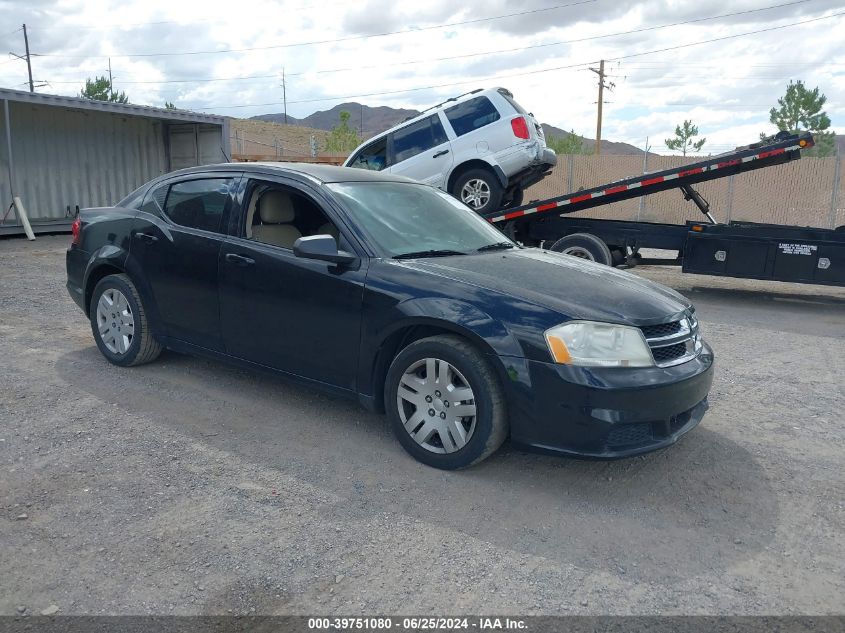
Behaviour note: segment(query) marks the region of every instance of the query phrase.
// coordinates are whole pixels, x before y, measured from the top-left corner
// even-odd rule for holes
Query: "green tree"
[[[178,109],[172,102],[168,101],[166,101],[164,105],[164,108],[170,110],[174,110]]]
[[[559,155],[582,154],[586,153],[584,147],[584,140],[582,136],[575,133],[573,129],[564,137],[549,136],[546,140],[547,146]]]
[[[342,153],[343,152],[350,152],[354,149],[361,143],[361,139],[356,130],[349,125],[350,113],[344,110],[339,113],[340,123],[332,129],[327,137],[325,145],[326,151]]]
[[[670,150],[681,151],[683,156],[686,156],[688,152],[696,152],[700,151],[706,141],[706,137],[699,140],[694,140],[699,134],[699,128],[688,120],[684,120],[683,124],[676,126],[675,133],[675,138],[665,139],[665,144]]]
[[[834,152],[835,132],[827,131],[831,124],[831,120],[823,109],[827,99],[825,95],[820,92],[818,86],[811,90],[807,89],[801,80],[794,82],[790,81],[783,97],[778,99],[778,107],[770,110],[770,122],[776,126],[779,131],[795,132],[808,131],[813,134],[816,144],[808,153],[817,156],[829,156]]]
[[[128,98],[125,92],[115,93],[112,88],[112,84],[106,76],[101,77],[95,77],[93,80],[89,78],[86,80],[84,89],[80,93],[81,97],[93,100],[122,103],[128,103]]]

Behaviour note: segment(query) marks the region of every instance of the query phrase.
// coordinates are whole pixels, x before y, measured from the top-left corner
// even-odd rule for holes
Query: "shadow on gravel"
[[[777,498],[756,458],[741,446],[707,427],[711,416],[673,447],[647,456],[612,462],[590,462],[524,453],[507,446],[476,468],[458,472],[443,472],[423,466],[406,455],[392,435],[383,416],[369,414],[353,402],[326,396],[276,377],[244,371],[220,363],[166,353],[155,364],[123,370],[109,365],[93,346],[65,354],[56,362],[59,375],[76,389],[192,437],[195,441],[323,488],[345,500],[324,510],[355,533],[357,523],[380,513],[399,513],[517,552],[571,563],[583,568],[625,574],[632,580],[682,579],[696,573],[724,571],[761,551],[773,538],[780,518]]]
[[[687,292],[699,297],[732,301],[749,302],[771,301],[775,303],[782,302],[802,304],[803,309],[813,310],[813,306],[833,306],[839,308],[845,307],[845,297],[823,294],[823,287],[816,286],[820,289],[820,294],[779,293],[766,289],[754,290],[693,286]]]

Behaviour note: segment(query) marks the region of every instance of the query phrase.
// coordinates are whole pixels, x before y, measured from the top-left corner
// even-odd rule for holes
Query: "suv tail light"
[[[530,138],[528,125],[524,117],[520,116],[511,120],[511,124],[512,128],[514,134],[517,138],[526,139],[526,140]]]
[[[72,244],[79,247],[81,236],[81,232],[82,224],[81,219],[77,216],[72,223],[71,227],[72,237]]]

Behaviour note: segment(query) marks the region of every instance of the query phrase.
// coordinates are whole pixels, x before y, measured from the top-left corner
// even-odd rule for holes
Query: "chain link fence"
[[[845,165],[839,155],[826,158],[807,157],[797,161],[698,184],[695,188],[710,202],[712,214],[721,222],[736,220],[828,228],[845,225]],[[562,155],[552,174],[526,191],[525,201],[549,198],[646,173],[664,170],[700,161],[701,157],[693,158],[648,155],[629,156]],[[671,190],[573,213],[581,217],[682,224],[689,219],[700,219],[698,211],[690,202],[684,201],[679,190]]]

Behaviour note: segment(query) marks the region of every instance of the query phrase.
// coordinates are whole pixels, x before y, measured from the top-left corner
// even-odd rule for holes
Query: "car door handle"
[[[226,261],[240,266],[250,266],[254,264],[255,260],[251,258],[241,255],[233,253],[228,253],[224,256]]]
[[[135,234],[136,238],[140,239],[145,242],[149,243],[153,243],[158,241],[158,237],[153,235],[141,232],[136,232]]]
[[[434,153],[433,158],[437,158],[441,156],[445,155],[449,153],[449,150],[447,149]]]

